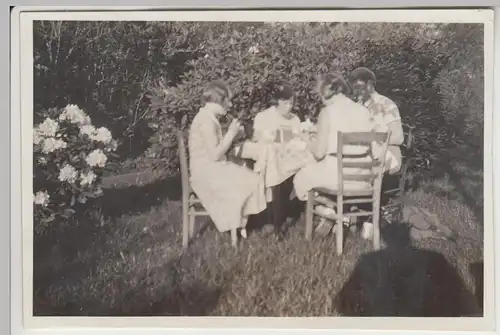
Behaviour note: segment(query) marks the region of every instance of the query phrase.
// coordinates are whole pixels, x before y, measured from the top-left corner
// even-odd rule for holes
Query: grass
[[[102,210],[88,213],[88,220],[43,237],[38,235],[35,242],[34,297],[34,315],[139,316],[165,315],[260,316],[335,316],[342,312],[335,300],[365,259],[375,257],[370,243],[351,233],[346,241],[344,254],[340,257],[334,253],[334,236],[315,237],[311,243],[304,239],[304,220],[292,227],[284,241],[278,243],[272,234],[256,230],[241,242],[238,253],[231,247],[229,234],[220,234],[206,219],[198,218],[197,235],[190,247],[183,253],[181,246],[180,203],[175,191],[179,190],[179,184],[153,182],[144,186],[107,190]],[[414,243],[412,255],[427,252],[425,262],[437,257],[449,265],[450,272],[456,272],[464,291],[481,296],[480,273],[477,269],[483,260],[482,222],[474,208],[466,203],[471,194],[464,194],[449,175],[421,181],[417,189],[407,195],[411,201],[436,213],[441,221],[458,234],[458,241],[423,240]],[[455,165],[461,181],[467,184],[466,191],[482,192],[482,176],[462,165]],[[397,251],[396,263],[404,261],[401,255],[408,253]],[[446,311],[455,303],[449,302],[450,306],[438,307]],[[438,277],[452,278],[439,273]],[[446,281],[445,287],[453,284]]]

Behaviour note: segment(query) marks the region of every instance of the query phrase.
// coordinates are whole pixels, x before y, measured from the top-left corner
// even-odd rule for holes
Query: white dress
[[[191,186],[219,231],[224,232],[236,228],[241,228],[247,222],[242,220],[246,216],[259,213],[266,208],[266,203],[263,183],[259,175],[247,168],[230,162],[224,157],[218,161],[214,159],[212,153],[223,138],[220,124],[212,110],[221,106],[214,104],[206,104],[195,117],[190,128],[189,141]]]
[[[332,155],[337,153],[337,140],[338,132],[370,132],[373,128],[373,124],[370,120],[370,114],[367,108],[355,102],[343,95],[337,95],[328,101],[322,112],[328,114],[329,130],[330,130],[327,147],[327,155],[320,161],[316,161],[307,165],[296,174],[294,178],[294,187],[297,198],[303,201],[307,199],[307,194],[311,189],[322,187],[332,190],[338,190],[338,162],[336,156]],[[344,146],[344,155],[359,155],[362,157],[350,158],[351,161],[360,162],[370,162],[372,159],[366,146]],[[358,181],[344,181],[344,189],[349,190],[363,189],[371,186],[367,183]],[[370,169],[350,168],[345,168],[343,173],[354,174],[372,173]],[[345,162],[349,159],[345,157]]]

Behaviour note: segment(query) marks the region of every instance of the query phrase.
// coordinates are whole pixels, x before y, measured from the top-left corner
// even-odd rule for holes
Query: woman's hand
[[[231,140],[232,141],[237,136],[240,131],[242,126],[240,121],[234,118],[228,128],[227,135]]]

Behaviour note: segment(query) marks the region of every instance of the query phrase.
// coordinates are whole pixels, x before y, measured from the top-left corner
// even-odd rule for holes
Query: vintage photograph
[[[382,317],[483,317],[484,225],[484,212],[485,32],[483,23],[411,22],[376,22],[372,22],[182,21],[76,20],[37,20],[33,22],[33,316],[253,316],[268,317],[359,316]]]

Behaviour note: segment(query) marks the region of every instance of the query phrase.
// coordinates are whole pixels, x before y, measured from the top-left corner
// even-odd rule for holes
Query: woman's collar
[[[219,115],[223,114],[224,110],[224,108],[220,105],[215,103],[207,102],[202,108],[203,111],[209,112],[215,117],[219,116]]]
[[[324,105],[327,106],[331,105],[340,99],[341,97],[345,97],[346,96],[342,93],[337,93],[333,95],[333,96],[326,100],[324,100]]]

